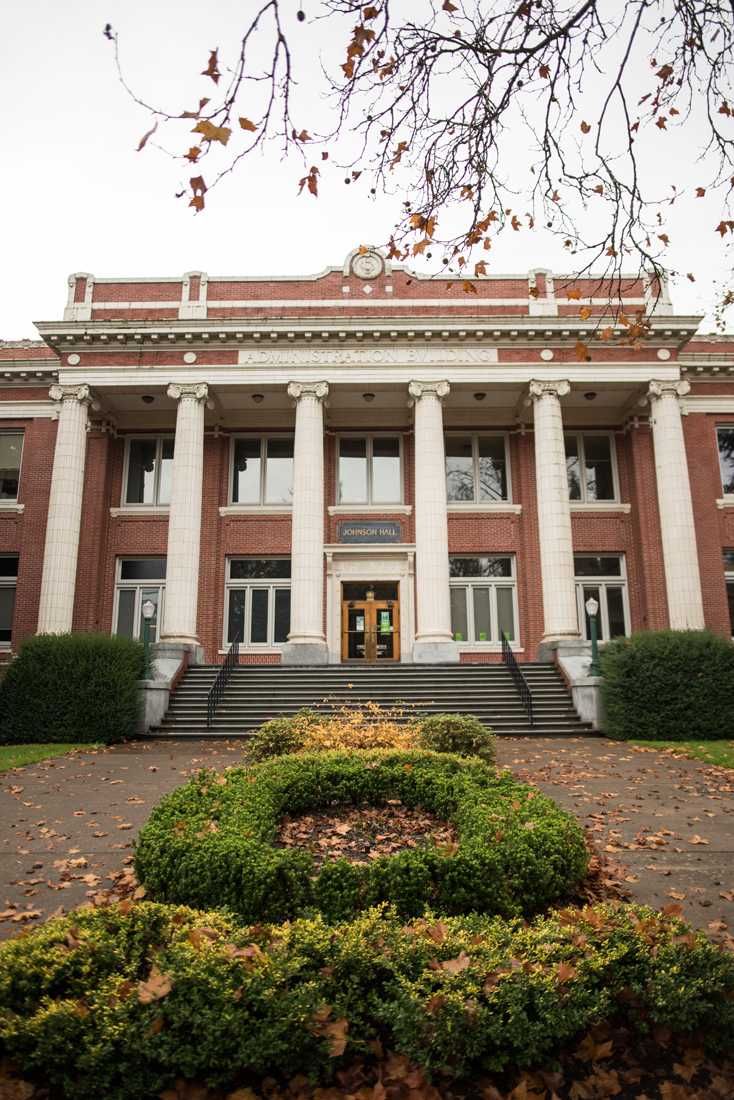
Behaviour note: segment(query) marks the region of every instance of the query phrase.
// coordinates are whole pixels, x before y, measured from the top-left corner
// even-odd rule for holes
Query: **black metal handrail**
[[[230,678],[233,667],[238,664],[239,648],[241,640],[241,631],[237,630],[225,657],[207,697],[207,727],[211,727],[216,708]]]
[[[502,660],[510,672],[520,695],[521,700],[527,712],[530,725],[534,726],[534,719],[532,695],[528,683],[517,662],[506,634],[502,636]]]

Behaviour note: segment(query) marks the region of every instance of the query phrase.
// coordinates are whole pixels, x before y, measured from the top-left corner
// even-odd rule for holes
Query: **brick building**
[[[431,279],[391,266],[378,252],[357,250],[340,267],[302,278],[215,278],[198,271],[174,278],[105,279],[73,274],[62,320],[38,323],[41,341],[0,342],[0,647],[13,650],[35,631],[99,630],[139,635],[142,603],[153,601],[155,637],[180,646],[200,646],[212,663],[238,638],[242,662],[268,663],[497,661],[502,634],[508,635],[520,661],[537,658],[542,643],[586,636],[585,599],[598,598],[603,638],[648,628],[706,626],[727,637],[734,631],[734,340],[695,334],[700,318],[676,315],[666,292],[655,301],[651,332],[639,349],[595,330],[605,303],[596,280],[570,280],[546,271],[477,279],[475,295],[463,292],[461,279]],[[630,314],[652,305],[651,287],[630,279],[623,294]],[[575,348],[580,339],[592,347],[591,362],[579,362]]]

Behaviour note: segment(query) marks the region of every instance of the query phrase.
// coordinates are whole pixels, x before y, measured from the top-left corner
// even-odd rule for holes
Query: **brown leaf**
[[[240,117],[239,120],[240,127],[244,130],[251,132],[257,132],[257,126],[249,119],[245,117]]]
[[[444,0],[442,6],[442,10],[443,10],[450,14],[458,10],[457,6],[452,3],[451,4],[451,0]]]
[[[329,1053],[331,1057],[337,1057],[343,1054],[347,1044],[347,1034],[349,1025],[346,1018],[340,1018],[324,1026],[323,1033],[329,1040]]]
[[[477,290],[474,284],[469,280],[464,280],[462,283],[462,292],[472,294],[477,294]]]
[[[578,360],[583,361],[589,361],[590,358],[588,346],[582,341],[577,341],[575,348],[575,353]]]
[[[443,961],[440,965],[441,969],[452,975],[460,973],[471,965],[471,958],[462,950],[459,955],[455,958]]]
[[[225,146],[228,142],[231,135],[231,129],[225,126],[216,126],[208,120],[202,119],[197,124],[192,131],[200,134],[209,142],[218,142]]]
[[[137,988],[138,998],[141,1004],[149,1004],[162,998],[168,995],[172,988],[172,981],[169,976],[161,973],[157,967],[153,964],[148,979],[144,982],[139,982]]]
[[[157,129],[158,125],[158,120],[156,120],[152,128],[146,132],[140,140],[137,147],[136,151],[140,151],[144,148],[147,143],[148,139],[154,134]]]
[[[586,121],[582,121],[580,125],[581,132],[584,134],[589,134],[591,127]]]
[[[690,838],[689,842],[694,845],[707,845],[711,842],[707,839],[702,837],[696,834]]]
[[[569,962],[561,962],[558,967],[556,976],[560,984],[564,984],[576,977],[577,973],[576,969]]]
[[[217,84],[220,78],[221,74],[218,68],[218,49],[214,49],[210,53],[208,64],[206,69],[202,71],[201,75],[208,76]]]

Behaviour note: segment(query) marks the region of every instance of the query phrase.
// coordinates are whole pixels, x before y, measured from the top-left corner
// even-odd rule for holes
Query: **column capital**
[[[193,399],[200,402],[204,401],[208,398],[209,390],[208,384],[203,382],[197,383],[173,383],[168,385],[167,390],[167,396],[177,401],[186,398]]]
[[[435,382],[427,382],[414,380],[409,382],[408,390],[410,397],[417,401],[426,396],[433,396],[440,400],[444,399],[450,393],[450,386],[448,380],[443,380]]]
[[[568,380],[564,379],[557,380],[533,380],[529,382],[528,397],[526,400],[526,405],[547,396],[553,396],[559,399],[570,392],[570,384]]]
[[[287,392],[288,396],[297,401],[304,397],[312,397],[322,402],[328,395],[329,391],[329,384],[325,381],[311,383],[289,382],[287,388]]]
[[[668,381],[650,380],[646,397],[651,403],[665,396],[672,396],[676,398],[680,398],[685,396],[690,392],[691,388],[690,383],[686,380],[677,381],[673,380]]]
[[[75,400],[80,403],[91,404],[93,399],[89,385],[85,384],[77,385],[71,385],[53,384],[49,390],[49,396],[52,401],[57,402],[68,400]]]

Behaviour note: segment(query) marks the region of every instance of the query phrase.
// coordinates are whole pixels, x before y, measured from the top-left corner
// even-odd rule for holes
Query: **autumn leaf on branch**
[[[257,126],[249,119],[245,117],[239,117],[239,124],[242,129],[246,131],[253,132],[257,132]]]
[[[216,126],[208,120],[202,119],[193,127],[192,132],[201,134],[206,141],[219,143],[226,146],[232,133],[231,129],[225,126]]]
[[[214,49],[210,53],[208,64],[206,68],[202,71],[201,75],[210,77],[215,82],[213,83],[218,84],[221,74],[218,67],[218,49]]]
[[[309,193],[318,198],[318,182],[319,170],[317,166],[312,166],[308,174],[300,179],[299,184],[299,194],[303,192],[304,187],[307,187]]]
[[[205,203],[204,196],[207,190],[207,186],[202,176],[190,178],[190,185],[193,195],[190,201],[189,205],[195,208],[197,212],[201,211],[204,207]]]
[[[155,133],[158,127],[158,119],[154,124],[143,136],[138,143],[136,151],[140,151],[144,148],[147,143],[149,138]]]

